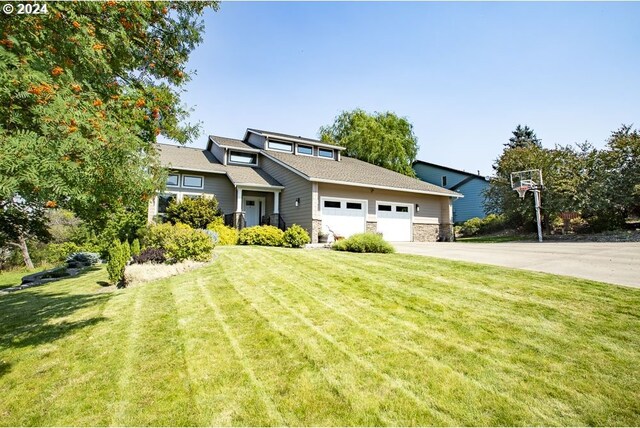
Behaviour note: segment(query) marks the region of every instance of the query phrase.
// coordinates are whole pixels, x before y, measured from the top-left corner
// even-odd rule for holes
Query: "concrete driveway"
[[[503,266],[570,276],[634,287],[640,287],[640,243],[636,242],[631,243],[553,242],[534,243],[530,242],[496,243],[485,244],[479,243],[440,243],[394,242],[393,244],[399,253],[405,253]]]

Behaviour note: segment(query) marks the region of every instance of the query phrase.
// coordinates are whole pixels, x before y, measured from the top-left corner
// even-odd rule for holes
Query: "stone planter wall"
[[[439,235],[439,226],[432,224],[413,224],[413,242],[437,242]]]
[[[366,232],[370,232],[377,233],[377,222],[371,222],[367,221],[366,224]]]
[[[318,239],[319,232],[320,234],[322,224],[321,220],[314,220],[316,219],[312,220],[311,243],[314,244],[318,243],[319,237]]]

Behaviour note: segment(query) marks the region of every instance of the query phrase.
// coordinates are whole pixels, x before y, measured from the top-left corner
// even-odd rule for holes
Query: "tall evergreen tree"
[[[519,124],[514,131],[512,131],[513,136],[509,140],[509,142],[504,144],[506,147],[510,148],[527,147],[532,145],[534,146],[541,147],[541,140],[537,138],[537,137],[534,131],[526,125],[524,127]]]

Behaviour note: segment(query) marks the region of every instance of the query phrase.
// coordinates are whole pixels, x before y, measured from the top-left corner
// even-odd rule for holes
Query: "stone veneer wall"
[[[366,232],[370,232],[377,233],[377,222],[371,222],[367,221],[366,224]]]
[[[318,243],[318,236],[321,230],[321,226],[322,224],[321,220],[314,220],[316,219],[312,220],[311,243],[315,244]]]
[[[419,224],[413,223],[413,242],[435,242],[438,240],[440,231],[438,225],[430,224]]]
[[[453,224],[441,224],[440,227],[439,239],[443,242],[453,242],[454,240],[454,233]]]

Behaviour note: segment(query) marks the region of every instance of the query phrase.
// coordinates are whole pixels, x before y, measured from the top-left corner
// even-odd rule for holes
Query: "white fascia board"
[[[243,183],[237,184],[234,183],[235,186],[243,190],[252,191],[260,191],[279,192],[284,190],[284,186],[268,186],[257,184],[247,184]]]
[[[193,168],[181,167],[173,166],[169,165],[171,166],[164,166],[162,167],[166,168],[171,171],[183,171],[196,172],[212,174],[220,174],[227,175],[226,171],[215,171],[204,169]]]
[[[356,187],[370,188],[374,188],[383,190],[398,191],[402,192],[411,193],[425,194],[437,196],[444,196],[458,198],[465,197],[462,195],[458,196],[447,193],[420,190],[408,189],[386,186],[367,184],[324,179],[309,178],[310,181],[315,182],[323,183],[344,185]]]

